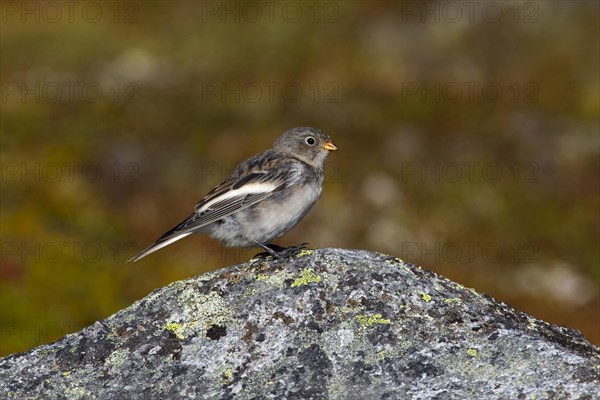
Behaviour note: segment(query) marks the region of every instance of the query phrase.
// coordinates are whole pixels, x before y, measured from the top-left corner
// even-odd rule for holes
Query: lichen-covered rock
[[[600,397],[600,351],[575,331],[553,326],[497,302],[487,296],[392,257],[365,251],[325,249],[303,252],[283,260],[259,259],[182,281],[157,290],[123,311],[54,343],[0,360],[0,398],[33,399],[187,399],[406,399],[591,399]]]

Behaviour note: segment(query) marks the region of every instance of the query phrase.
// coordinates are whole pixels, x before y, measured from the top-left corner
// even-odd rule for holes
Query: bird
[[[325,162],[330,152],[338,150],[329,135],[318,129],[307,127],[296,127],[285,132],[275,140],[271,148],[240,163],[229,177],[213,189],[201,200],[197,203],[191,215],[161,236],[152,244],[131,258],[128,262],[135,262],[150,254],[192,234],[205,234],[224,243],[227,247],[260,247],[276,259],[286,250],[269,242],[280,237],[296,225],[308,212],[320,197],[323,187]]]

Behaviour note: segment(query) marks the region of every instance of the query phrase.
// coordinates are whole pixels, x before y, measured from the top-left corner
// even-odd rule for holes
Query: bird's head
[[[317,129],[308,127],[298,127],[287,131],[276,140],[273,147],[276,151],[293,156],[303,161],[316,168],[323,168],[325,160],[330,152],[337,150],[337,147],[333,144],[329,135]]]

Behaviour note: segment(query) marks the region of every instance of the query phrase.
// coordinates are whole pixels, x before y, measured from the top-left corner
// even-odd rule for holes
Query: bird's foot
[[[308,243],[303,243],[299,245],[286,248],[273,244],[268,244],[256,243],[257,246],[261,247],[267,251],[256,254],[253,258],[265,258],[271,256],[275,259],[279,259],[286,258],[290,257],[296,254],[305,249]]]
[[[296,246],[292,246],[287,248],[283,248],[281,252],[279,254],[283,256],[284,257],[290,257],[295,255],[306,249],[308,245],[308,243],[302,243]]]

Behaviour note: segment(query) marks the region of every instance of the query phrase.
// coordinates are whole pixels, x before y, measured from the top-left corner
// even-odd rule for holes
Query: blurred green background
[[[229,2],[162,1],[134,2],[4,2],[1,6],[1,155],[2,159],[0,292],[2,333],[0,354],[5,355],[48,342],[107,317],[167,283],[252,258],[258,249],[226,249],[206,237],[187,238],[132,265],[124,261],[188,215],[197,201],[244,159],[267,148],[280,133],[294,126],[315,126],[329,133],[340,150],[330,156],[324,195],[304,221],[276,243],[284,245],[309,241],[312,247],[360,248],[385,252],[430,269],[549,322],[581,330],[588,339],[600,345],[599,252],[599,4],[587,1],[499,2]]]

